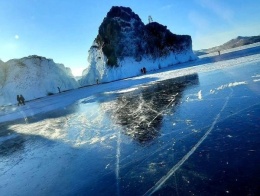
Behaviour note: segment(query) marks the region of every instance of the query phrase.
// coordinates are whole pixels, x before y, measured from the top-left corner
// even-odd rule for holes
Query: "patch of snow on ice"
[[[89,142],[89,144],[94,144],[98,142],[103,142],[105,139],[105,137],[93,137]]]
[[[252,76],[252,78],[259,78],[260,76],[260,74],[259,74]]]
[[[202,93],[201,89],[198,93],[194,94],[189,94],[186,99],[187,102],[196,101],[204,99],[202,97]]]
[[[211,89],[210,92],[210,94],[214,94],[215,92],[216,91]]]
[[[201,91],[202,93],[201,89],[198,93],[198,99],[201,100],[202,100],[202,95]]]
[[[245,85],[248,83],[245,81],[241,81],[243,82],[236,82],[223,85],[219,86],[221,87],[216,88],[216,90],[222,90],[229,87],[233,87],[241,85]]]
[[[120,93],[125,93],[134,91],[138,89],[137,87],[133,87],[135,88],[130,88],[116,91],[108,92],[105,94],[111,94],[114,93],[112,94],[117,93],[119,94]]]

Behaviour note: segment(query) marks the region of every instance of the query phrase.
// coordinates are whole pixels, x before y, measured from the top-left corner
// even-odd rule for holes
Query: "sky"
[[[80,76],[82,72],[88,65],[88,51],[92,44],[98,33],[98,29],[104,18],[112,6],[123,6],[130,7],[141,19],[146,25],[148,22],[148,16],[151,15],[154,21],[166,26],[172,32],[176,34],[184,34],[191,35],[193,43],[193,50],[210,48],[224,43],[238,36],[251,36],[260,35],[260,1],[258,0],[163,0],[98,0],[100,1],[92,0],[0,0],[0,59],[5,62],[11,59],[20,58],[31,55],[37,55],[52,59],[57,63],[61,63],[72,69],[72,73],[76,76]]]

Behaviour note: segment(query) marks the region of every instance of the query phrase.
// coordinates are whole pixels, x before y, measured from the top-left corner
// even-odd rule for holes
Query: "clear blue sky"
[[[148,16],[151,15],[153,20],[167,26],[173,33],[180,34],[187,34],[192,36],[194,50],[207,48],[222,44],[227,41],[240,35],[245,36],[260,35],[260,0],[155,0],[66,0],[0,0],[0,59],[6,61],[15,58],[19,58],[34,54],[51,58],[57,63],[63,63],[66,67],[70,67],[75,75],[81,75],[81,71],[88,66],[87,59],[88,51],[98,32],[98,28],[106,14],[113,5],[117,5],[130,7],[137,14],[138,14],[144,23],[148,23]]]

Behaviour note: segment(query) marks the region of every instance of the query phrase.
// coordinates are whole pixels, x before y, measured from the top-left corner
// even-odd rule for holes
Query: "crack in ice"
[[[227,96],[225,102],[219,113],[218,113],[213,122],[208,130],[202,137],[192,148],[180,161],[171,168],[169,172],[158,181],[157,182],[154,186],[147,191],[144,195],[151,195],[161,188],[162,185],[178,170],[186,161],[195,151],[202,143],[207,137],[213,129],[215,126],[217,122],[220,117],[220,115],[224,110],[225,109],[230,98],[232,94],[232,91],[228,97]]]
[[[120,195],[120,172],[119,174],[120,170],[120,164],[119,166],[120,158],[120,151],[121,135],[119,130],[118,132],[117,141],[117,145],[116,160],[116,171],[117,187],[117,195]]]
[[[148,127],[150,127],[151,123],[160,115],[165,111],[163,110],[165,110],[171,105],[174,100],[175,102],[175,98],[178,94],[177,92],[173,97],[173,98],[167,106],[160,112],[148,123]]]

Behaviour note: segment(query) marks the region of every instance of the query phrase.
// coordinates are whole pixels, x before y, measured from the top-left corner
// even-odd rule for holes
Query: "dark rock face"
[[[124,7],[118,7],[116,6],[111,8],[111,10],[107,14],[99,28],[99,33],[95,40],[98,46],[102,51],[107,58],[107,65],[112,66],[118,66],[118,59],[121,60],[125,57],[134,57],[136,61],[140,61],[144,55],[151,56],[152,58],[156,58],[166,56],[171,52],[177,53],[184,50],[189,47],[191,47],[191,37],[186,35],[176,35],[171,33],[167,28],[167,27],[155,22],[150,23],[146,25],[142,22],[138,15],[133,12],[130,8]]]
[[[135,56],[135,49],[140,41],[142,32],[144,25],[138,15],[132,12],[131,8],[119,7],[112,7],[110,11],[107,14],[99,28],[99,33],[96,39],[98,46],[102,48],[103,53],[107,56],[108,60],[107,64],[112,66],[117,64],[117,58],[121,59],[125,56]],[[130,43],[124,42],[128,39],[131,39]]]
[[[127,7],[117,6],[113,6],[109,12],[107,14],[107,18],[114,18],[118,17],[125,21],[126,21],[130,22],[132,18],[133,19],[134,19],[141,22],[141,20],[138,15],[134,13],[131,9],[132,8]]]
[[[154,57],[161,57],[167,55],[171,52],[177,53],[191,46],[192,42],[190,36],[186,35],[177,35],[170,32],[167,28],[167,27],[155,22],[151,22],[153,23],[150,23],[145,26],[146,38],[147,50],[147,54],[150,54]]]

